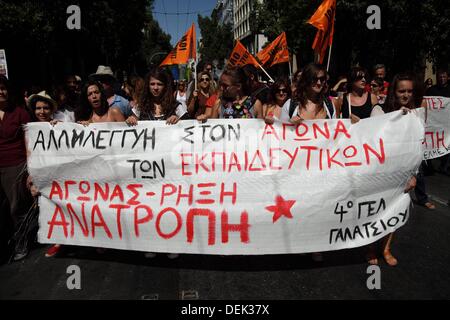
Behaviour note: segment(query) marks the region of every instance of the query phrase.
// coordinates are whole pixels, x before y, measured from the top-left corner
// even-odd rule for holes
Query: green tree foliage
[[[345,73],[351,65],[359,64],[368,68],[377,63],[383,63],[387,65],[391,73],[407,70],[423,71],[424,62],[427,57],[432,60],[438,65],[448,66],[449,60],[450,7],[446,0],[424,0],[420,1],[398,0],[380,0],[375,2],[368,0],[337,0],[335,31],[332,53],[331,68],[332,73],[339,74]],[[262,30],[271,42],[282,31],[286,32],[291,53],[296,53],[299,58],[300,66],[313,61],[313,55],[311,47],[317,30],[306,23],[322,2],[322,0],[307,1],[285,0],[277,1],[266,1],[262,4],[257,4],[253,12],[254,30]],[[365,24],[369,16],[366,12],[367,7],[374,4],[378,5],[381,10],[381,30],[369,30]]]
[[[216,10],[213,10],[211,17],[203,17],[198,14],[198,22],[202,37],[202,44],[199,49],[202,61],[207,61],[211,62],[216,59],[219,61],[219,67],[223,66],[224,59],[228,59],[229,56],[233,47],[233,40],[232,25],[220,25]]]
[[[102,1],[58,0],[24,1],[0,0],[0,47],[6,48],[10,77],[14,80],[27,84],[38,83],[45,86],[56,81],[60,81],[63,75],[74,72],[85,78],[96,70],[98,64],[110,65],[114,71],[123,71],[144,73],[147,69],[148,55],[153,53],[153,48],[163,48],[170,51],[170,37],[164,34],[151,15],[151,10],[154,0],[134,0],[128,1],[116,0]],[[81,10],[81,30],[69,30],[66,25],[69,16],[66,12],[69,5],[78,5]]]

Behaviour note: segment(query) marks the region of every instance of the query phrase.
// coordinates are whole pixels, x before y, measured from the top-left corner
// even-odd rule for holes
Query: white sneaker
[[[167,257],[170,259],[175,259],[179,257],[179,254],[174,253],[171,253],[167,254]]]
[[[156,253],[152,252],[148,252],[144,253],[145,258],[150,258],[148,259],[153,258],[157,257],[156,256]]]

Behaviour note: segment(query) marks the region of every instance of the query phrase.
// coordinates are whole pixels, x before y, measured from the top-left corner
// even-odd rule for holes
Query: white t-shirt
[[[75,118],[74,113],[73,111],[63,110],[65,111],[56,111],[54,114],[53,119],[56,120],[63,122],[70,122],[74,123],[75,122]]]

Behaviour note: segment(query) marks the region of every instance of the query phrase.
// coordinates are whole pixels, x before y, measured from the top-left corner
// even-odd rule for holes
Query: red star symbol
[[[273,212],[274,212],[273,221],[274,224],[281,216],[284,216],[290,219],[294,218],[293,217],[291,213],[291,209],[293,205],[294,205],[296,201],[294,200],[286,200],[281,196],[277,196],[275,200],[276,204],[272,206],[268,206],[267,205],[266,210]]]

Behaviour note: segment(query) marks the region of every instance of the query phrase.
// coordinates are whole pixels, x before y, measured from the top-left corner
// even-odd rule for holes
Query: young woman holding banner
[[[406,113],[413,109],[423,106],[423,97],[413,76],[408,74],[398,74],[394,76],[391,86],[389,86],[388,93],[384,107],[386,113],[401,110]],[[393,232],[381,240],[382,250],[383,257],[388,265],[395,266],[398,264],[398,260],[393,256],[390,249],[393,236]],[[408,192],[416,187],[416,196],[417,194],[417,189],[423,189],[423,192],[426,196],[424,188],[425,188],[424,182],[420,181],[422,180],[420,169],[417,178],[413,176],[407,182],[404,192]],[[369,251],[367,255],[368,264],[378,264],[376,243],[369,246]],[[376,114],[382,114],[385,112],[380,112]]]
[[[40,93],[30,96],[27,102],[29,108],[32,112],[33,120],[37,122],[48,122],[54,125],[59,121],[54,120],[54,116],[58,108],[58,105],[56,101],[44,91],[40,92]],[[61,248],[61,244],[54,244],[45,252],[45,257],[52,257],[56,255],[60,252]],[[32,196],[35,197],[39,196],[40,193],[36,186],[33,184],[31,176],[29,176],[27,181],[27,185],[30,190]]]
[[[300,80],[296,86],[296,92],[292,99],[288,99],[284,104],[281,111],[280,120],[283,122],[290,122],[294,124],[299,124],[304,120],[327,119],[334,119],[338,113],[335,105],[329,98],[326,93],[326,88],[325,84],[327,80],[327,72],[323,67],[317,64],[311,63],[304,68]],[[274,118],[269,115],[265,119],[267,123],[273,123]]]
[[[205,113],[197,117],[197,120],[201,121],[205,121],[210,118],[215,119],[219,118],[230,119],[236,119],[255,118],[254,110],[251,97],[250,96],[250,89],[248,85],[247,77],[242,68],[236,67],[229,67],[223,71],[219,83],[219,98],[217,99],[212,107],[207,107]]]
[[[257,106],[255,103],[255,113],[258,118],[264,119],[266,116],[275,118],[276,119],[280,119],[281,115],[281,111],[283,106],[287,100],[291,98],[291,89],[289,83],[287,79],[277,79],[270,88],[269,100],[267,104],[262,105],[258,104]]]
[[[172,86],[172,78],[169,73],[158,67],[151,70],[145,77],[145,84],[143,94],[140,100],[137,108],[133,109],[134,114],[127,119],[126,122],[131,125],[136,125],[138,120],[145,121],[166,121],[167,124],[176,124],[179,120],[188,118],[188,114],[185,105],[176,100],[176,96],[173,91]],[[152,252],[145,252],[145,258],[152,258],[156,257],[156,253]],[[167,254],[168,259],[174,259],[178,257],[178,254],[174,253]]]
[[[328,119],[334,119],[338,113],[335,106],[328,96],[326,87],[327,75],[325,68],[317,64],[311,63],[304,68],[299,81],[296,86],[295,96],[285,102],[281,110],[280,119],[283,122],[290,122],[297,125],[305,120]],[[323,261],[323,257],[320,252],[312,253],[312,258],[315,262],[319,262]],[[274,122],[274,117],[269,114],[265,118],[265,122],[270,124]]]
[[[133,115],[129,117],[126,121],[129,125],[136,125],[138,120],[144,121],[147,120],[157,120],[166,121],[167,124],[176,124],[181,119],[188,119],[187,108],[177,101],[173,92],[172,83],[173,83],[171,75],[158,67],[153,69],[145,76],[145,83],[143,93],[137,107],[133,109]]]
[[[98,81],[91,80],[82,88],[80,106],[75,111],[75,119],[77,123],[87,126],[91,123],[114,122],[126,121],[124,116],[118,107],[109,107],[106,96],[103,90],[103,87]]]

